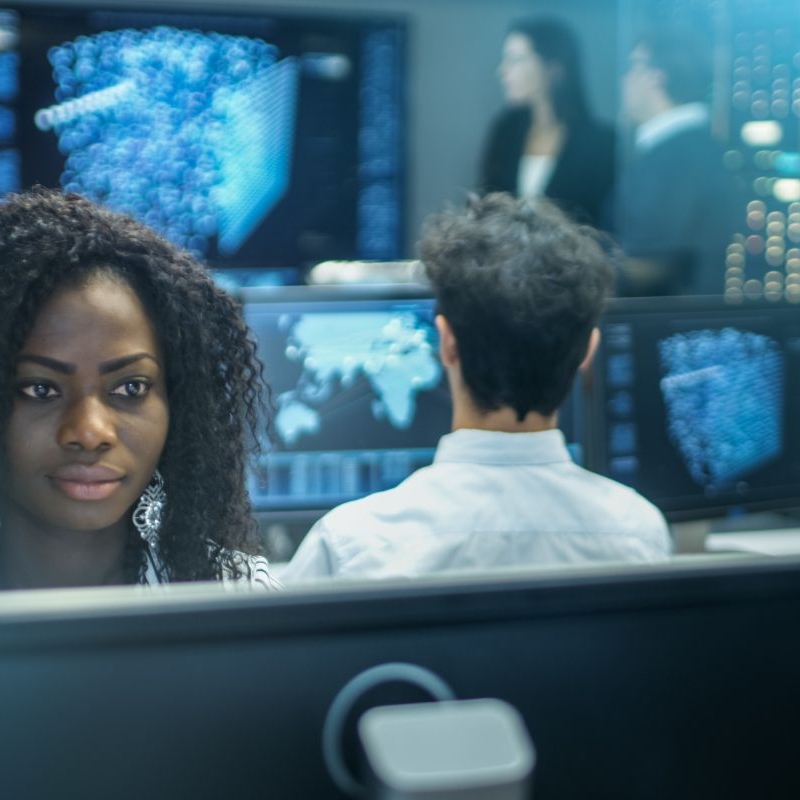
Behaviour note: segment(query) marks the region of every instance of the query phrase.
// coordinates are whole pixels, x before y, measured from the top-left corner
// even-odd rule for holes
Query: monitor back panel
[[[534,789],[536,800],[579,797],[681,799],[797,797],[800,787],[796,764],[800,658],[800,585],[798,565],[774,564],[671,574],[637,572],[615,577],[510,581],[332,592],[261,599],[227,595],[227,602],[155,608],[139,595],[126,610],[44,614],[38,619],[0,621],[0,768],[4,797],[32,800],[163,797],[174,798],[339,798],[320,756],[322,728],[329,707],[342,687],[365,669],[387,662],[408,662],[429,669],[450,685],[458,698],[501,697],[521,712],[538,752]],[[399,701],[388,686],[368,697],[371,704]]]

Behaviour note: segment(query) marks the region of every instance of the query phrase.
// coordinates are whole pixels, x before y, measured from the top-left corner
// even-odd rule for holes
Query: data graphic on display
[[[296,301],[246,301],[245,317],[257,335],[260,353],[274,392],[273,443],[251,474],[251,494],[258,508],[320,508],[395,485],[416,469],[431,462],[437,441],[450,427],[451,406],[446,378],[438,356],[438,343],[433,320],[433,301],[429,298],[363,298]]]
[[[660,384],[666,408],[666,420],[669,437],[678,449],[693,480],[702,487],[722,487],[780,455],[782,451],[784,364],[778,343],[768,337],[732,328],[717,330],[703,330],[674,335],[660,341],[658,345],[662,369],[666,374]]]
[[[110,8],[72,3],[69,7],[0,7],[0,195],[38,184],[63,187],[140,219],[215,268],[303,269],[325,259],[398,259],[403,248],[405,176],[404,117],[405,22],[389,17],[347,17],[271,11],[229,14],[191,10],[179,5],[161,10]]]
[[[701,518],[738,507],[785,508],[800,503],[800,424],[792,404],[800,392],[800,316],[792,303],[729,305],[721,298],[673,298],[614,301],[601,324],[601,345],[596,358],[586,424],[591,434],[589,467],[634,487],[674,519]]]
[[[288,186],[298,81],[297,59],[277,59],[277,48],[257,39],[200,33],[165,26],[145,31],[127,30],[103,33],[51,48],[48,55],[58,87],[56,93],[59,103],[37,111],[33,120],[40,130],[54,130],[65,161],[60,180],[63,187],[139,217],[183,247],[201,254],[208,251],[208,237],[217,235],[220,253],[234,255],[282,196]]]

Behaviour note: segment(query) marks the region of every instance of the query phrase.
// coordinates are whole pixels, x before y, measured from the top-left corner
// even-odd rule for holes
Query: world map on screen
[[[389,312],[368,312],[350,317],[344,325],[341,314],[332,313],[286,317],[286,359],[301,365],[300,377],[294,388],[277,397],[276,431],[283,444],[291,447],[304,436],[318,434],[324,424],[320,406],[330,401],[335,394],[353,385],[355,381],[364,378],[374,395],[369,406],[375,420],[386,420],[393,428],[406,429],[413,423],[418,393],[435,388],[442,378],[442,368],[437,355],[434,329],[422,324],[417,313],[394,310]]]

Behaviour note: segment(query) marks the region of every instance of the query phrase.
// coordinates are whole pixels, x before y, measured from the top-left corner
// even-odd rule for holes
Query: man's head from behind
[[[614,282],[612,268],[592,229],[572,223],[564,214],[548,203],[517,200],[505,194],[492,194],[482,198],[470,197],[465,209],[446,211],[428,218],[421,242],[421,256],[437,299],[439,311],[454,334],[460,375],[474,405],[483,413],[511,407],[521,422],[531,410],[547,417],[557,410],[568,392],[576,372],[587,352],[591,335]]]

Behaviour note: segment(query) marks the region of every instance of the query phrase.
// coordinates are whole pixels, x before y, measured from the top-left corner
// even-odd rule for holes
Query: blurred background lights
[[[750,146],[773,146],[779,143],[783,137],[783,127],[777,120],[752,120],[743,125],[741,131],[741,136],[744,143]]]
[[[757,279],[749,279],[744,285],[743,290],[745,295],[748,299],[755,300],[761,298],[763,294],[761,281]]]
[[[775,179],[772,183],[772,191],[775,198],[782,202],[791,202],[800,200],[800,179],[790,178]]]
[[[773,164],[774,168],[779,175],[783,177],[800,177],[800,152],[792,151],[776,152],[773,159]]]

